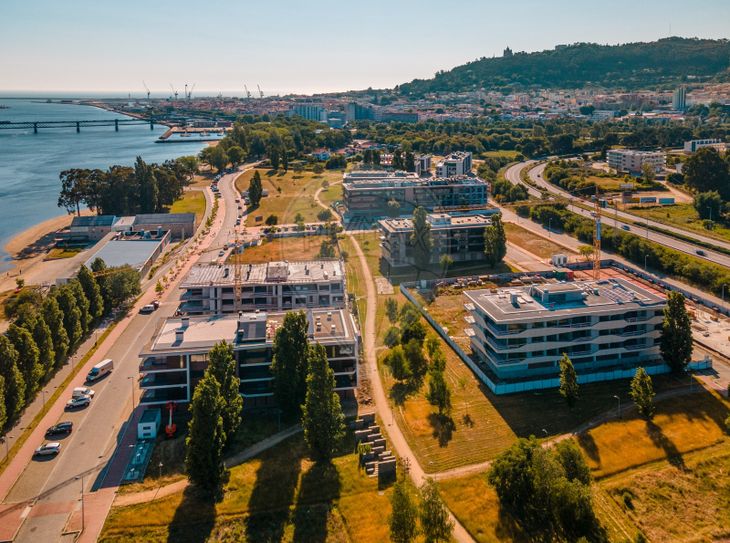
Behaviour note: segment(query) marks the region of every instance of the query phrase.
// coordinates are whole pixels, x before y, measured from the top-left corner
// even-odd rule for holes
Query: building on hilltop
[[[607,151],[607,162],[609,167],[619,173],[626,172],[633,174],[642,174],[644,164],[649,164],[655,172],[659,173],[664,170],[666,163],[666,155],[660,151],[645,151],[625,149],[612,149]]]
[[[461,152],[452,153],[439,162],[436,166],[436,177],[450,177],[468,175],[472,169],[472,152]]]
[[[431,234],[433,239],[432,264],[438,265],[442,256],[447,255],[456,263],[484,260],[484,229],[492,224],[489,213],[485,212],[477,214],[453,215],[445,213],[433,213],[428,215],[427,220],[431,228]],[[378,222],[381,232],[381,256],[391,268],[416,265],[410,241],[414,229],[412,218],[402,217],[382,220]]]
[[[674,111],[678,111],[682,112],[687,109],[687,90],[685,86],[680,86],[673,92],[672,108]]]
[[[555,379],[560,375],[558,362],[564,353],[570,357],[582,383],[628,377],[636,367],[642,366],[652,373],[666,371],[659,348],[665,298],[624,279],[608,280],[542,284],[522,287],[465,291],[468,328],[466,332],[471,338],[472,351],[482,370],[495,381],[517,383],[514,391],[546,387],[526,385],[534,381]],[[518,383],[527,383],[522,389]]]
[[[318,261],[274,262],[259,264],[239,264],[241,297],[239,308],[235,305],[236,264],[225,265],[205,264],[194,266],[181,283],[182,293],[180,311],[190,315],[232,313],[237,311],[270,310],[276,311],[324,307],[343,308],[346,304],[346,292],[344,266],[340,260],[316,260]]]
[[[684,143],[683,149],[685,153],[694,153],[699,149],[705,147],[710,147],[715,149],[719,152],[725,152],[727,149],[727,144],[718,138],[709,138],[705,139],[702,139],[686,141]]]
[[[239,392],[244,398],[244,409],[273,405],[273,377],[270,371],[276,330],[282,325],[285,312],[256,312],[233,315],[211,315],[195,317],[169,318],[163,321],[149,344],[141,352],[140,374],[141,404],[164,404],[169,401],[189,402],[196,386],[208,366],[208,353],[220,341],[230,342],[233,347],[237,376],[240,381]],[[323,344],[335,376],[335,389],[342,398],[352,398],[358,383],[358,371],[359,333],[352,316],[346,309],[315,309],[306,311],[309,330],[309,342]]]
[[[311,121],[326,123],[328,119],[326,110],[321,103],[311,102],[303,102],[299,103],[296,103],[292,105],[289,111],[289,116],[298,116]]]

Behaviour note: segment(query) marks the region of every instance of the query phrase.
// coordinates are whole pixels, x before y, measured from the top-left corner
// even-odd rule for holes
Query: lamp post
[[[613,398],[617,399],[618,405],[618,417],[619,419],[622,418],[621,415],[621,399],[618,395],[614,395]]]
[[[158,480],[162,481],[161,480],[162,474],[163,463],[160,461],[158,465],[159,472],[158,473]]]
[[[547,438],[549,434],[548,435],[548,431],[544,428],[542,428],[542,432],[544,433],[546,438]]]

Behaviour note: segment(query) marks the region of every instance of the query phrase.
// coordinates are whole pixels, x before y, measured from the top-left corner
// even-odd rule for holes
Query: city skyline
[[[188,0],[150,4],[135,0],[124,5],[97,4],[84,0],[75,3],[76,9],[45,0],[23,2],[12,0],[4,4],[5,20],[10,22],[0,38],[2,50],[0,92],[6,95],[24,91],[74,93],[106,93],[144,95],[143,80],[156,97],[170,95],[170,83],[181,92],[185,84],[196,84],[196,93],[242,95],[244,83],[254,93],[258,84],[265,94],[314,93],[390,87],[417,78],[431,78],[433,74],[478,58],[501,55],[504,48],[530,52],[554,48],[556,44],[580,42],[617,43],[654,40],[672,35],[705,38],[722,38],[726,32],[724,22],[730,18],[730,5],[710,0],[688,12],[680,1],[633,3],[624,0],[613,4],[611,10],[598,18],[601,2],[583,2],[579,11],[568,0],[547,5],[531,0],[508,6],[491,2],[461,2],[446,10],[434,2],[403,1],[395,5],[377,0],[366,8],[325,1],[307,5],[295,0],[270,4],[242,5],[221,0],[199,5]],[[234,31],[228,29],[230,21],[238,21]]]

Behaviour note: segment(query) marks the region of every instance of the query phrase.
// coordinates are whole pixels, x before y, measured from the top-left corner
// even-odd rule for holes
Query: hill
[[[483,58],[446,71],[438,72],[433,79],[423,80],[417,79],[396,88],[401,94],[419,96],[429,92],[450,91],[460,92],[483,88],[489,90],[503,90],[533,86],[545,88],[578,88],[593,85],[606,88],[631,90],[674,86],[682,82],[692,83],[713,80],[723,81],[730,80],[730,43],[727,39],[717,40],[672,37],[653,42],[641,42],[617,45],[602,45],[590,43],[580,43],[535,53],[518,53],[497,58]]]

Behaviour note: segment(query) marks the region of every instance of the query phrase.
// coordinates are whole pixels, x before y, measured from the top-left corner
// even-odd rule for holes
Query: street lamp
[[[544,428],[543,427],[542,432],[545,434],[546,438],[547,438],[549,434],[548,435],[548,431]]]
[[[84,475],[75,477],[76,481],[80,479],[81,483],[81,532],[83,532],[85,528],[85,514],[84,491]]]
[[[158,480],[162,481],[161,480],[162,474],[163,463],[160,461],[158,465],[159,472],[158,475]]]
[[[618,403],[618,417],[619,419],[622,418],[621,415],[621,399],[618,395],[614,395],[613,398],[617,399]]]

